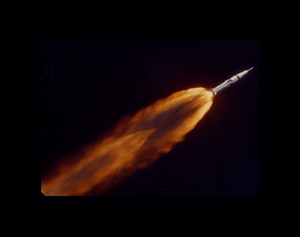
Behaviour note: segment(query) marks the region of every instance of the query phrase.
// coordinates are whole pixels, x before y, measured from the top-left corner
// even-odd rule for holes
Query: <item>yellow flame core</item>
[[[50,179],[42,180],[41,187],[42,192],[47,196],[74,196],[89,195],[88,193],[92,191],[100,195],[114,185],[137,170],[149,166],[163,154],[168,153],[176,143],[183,141],[186,134],[191,131],[211,107],[213,100],[213,92],[204,88],[194,88],[177,92],[164,99],[160,99],[154,103],[138,112],[134,115],[125,117],[119,122],[114,130],[98,141],[80,150],[76,159],[64,159],[52,173]]]

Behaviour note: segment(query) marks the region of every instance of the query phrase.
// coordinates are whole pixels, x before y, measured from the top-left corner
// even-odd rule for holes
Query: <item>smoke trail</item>
[[[186,134],[191,131],[210,108],[213,100],[213,92],[204,88],[194,88],[177,92],[164,99],[160,99],[154,103],[138,112],[134,115],[125,117],[118,123],[113,131],[107,134],[103,138],[80,150],[78,157],[75,162],[70,159],[63,160],[52,174],[50,179],[42,181],[41,186],[42,192],[47,196],[71,196],[86,195],[91,189],[96,190],[99,195],[137,170],[149,166],[163,154],[167,153],[173,148],[176,143],[183,141]]]

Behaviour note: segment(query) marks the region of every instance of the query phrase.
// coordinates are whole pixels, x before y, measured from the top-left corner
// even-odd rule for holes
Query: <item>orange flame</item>
[[[50,179],[42,181],[41,186],[42,192],[47,196],[75,196],[84,195],[93,190],[99,195],[137,170],[149,166],[163,154],[168,153],[176,143],[183,141],[186,134],[191,131],[211,107],[214,95],[212,91],[204,88],[194,88],[186,90],[179,91],[164,99],[160,99],[154,103],[138,112],[134,115],[125,117],[119,122],[114,130],[98,141],[80,150],[76,159],[65,159],[59,164],[57,169],[52,173]]]

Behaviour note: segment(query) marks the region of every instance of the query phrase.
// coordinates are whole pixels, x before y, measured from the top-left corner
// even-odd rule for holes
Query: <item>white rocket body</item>
[[[211,90],[213,91],[215,95],[219,92],[228,87],[233,83],[234,83],[239,80],[244,76],[251,70],[253,69],[253,67],[249,69],[237,74],[230,78],[231,79],[226,80],[222,83],[216,87]]]

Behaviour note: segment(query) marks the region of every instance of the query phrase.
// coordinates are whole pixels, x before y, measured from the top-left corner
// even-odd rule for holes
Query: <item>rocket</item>
[[[213,91],[215,95],[219,92],[228,87],[232,84],[239,80],[244,76],[251,70],[253,69],[253,67],[249,69],[235,75],[227,80],[226,80],[222,83],[214,88],[212,88],[212,92]]]

